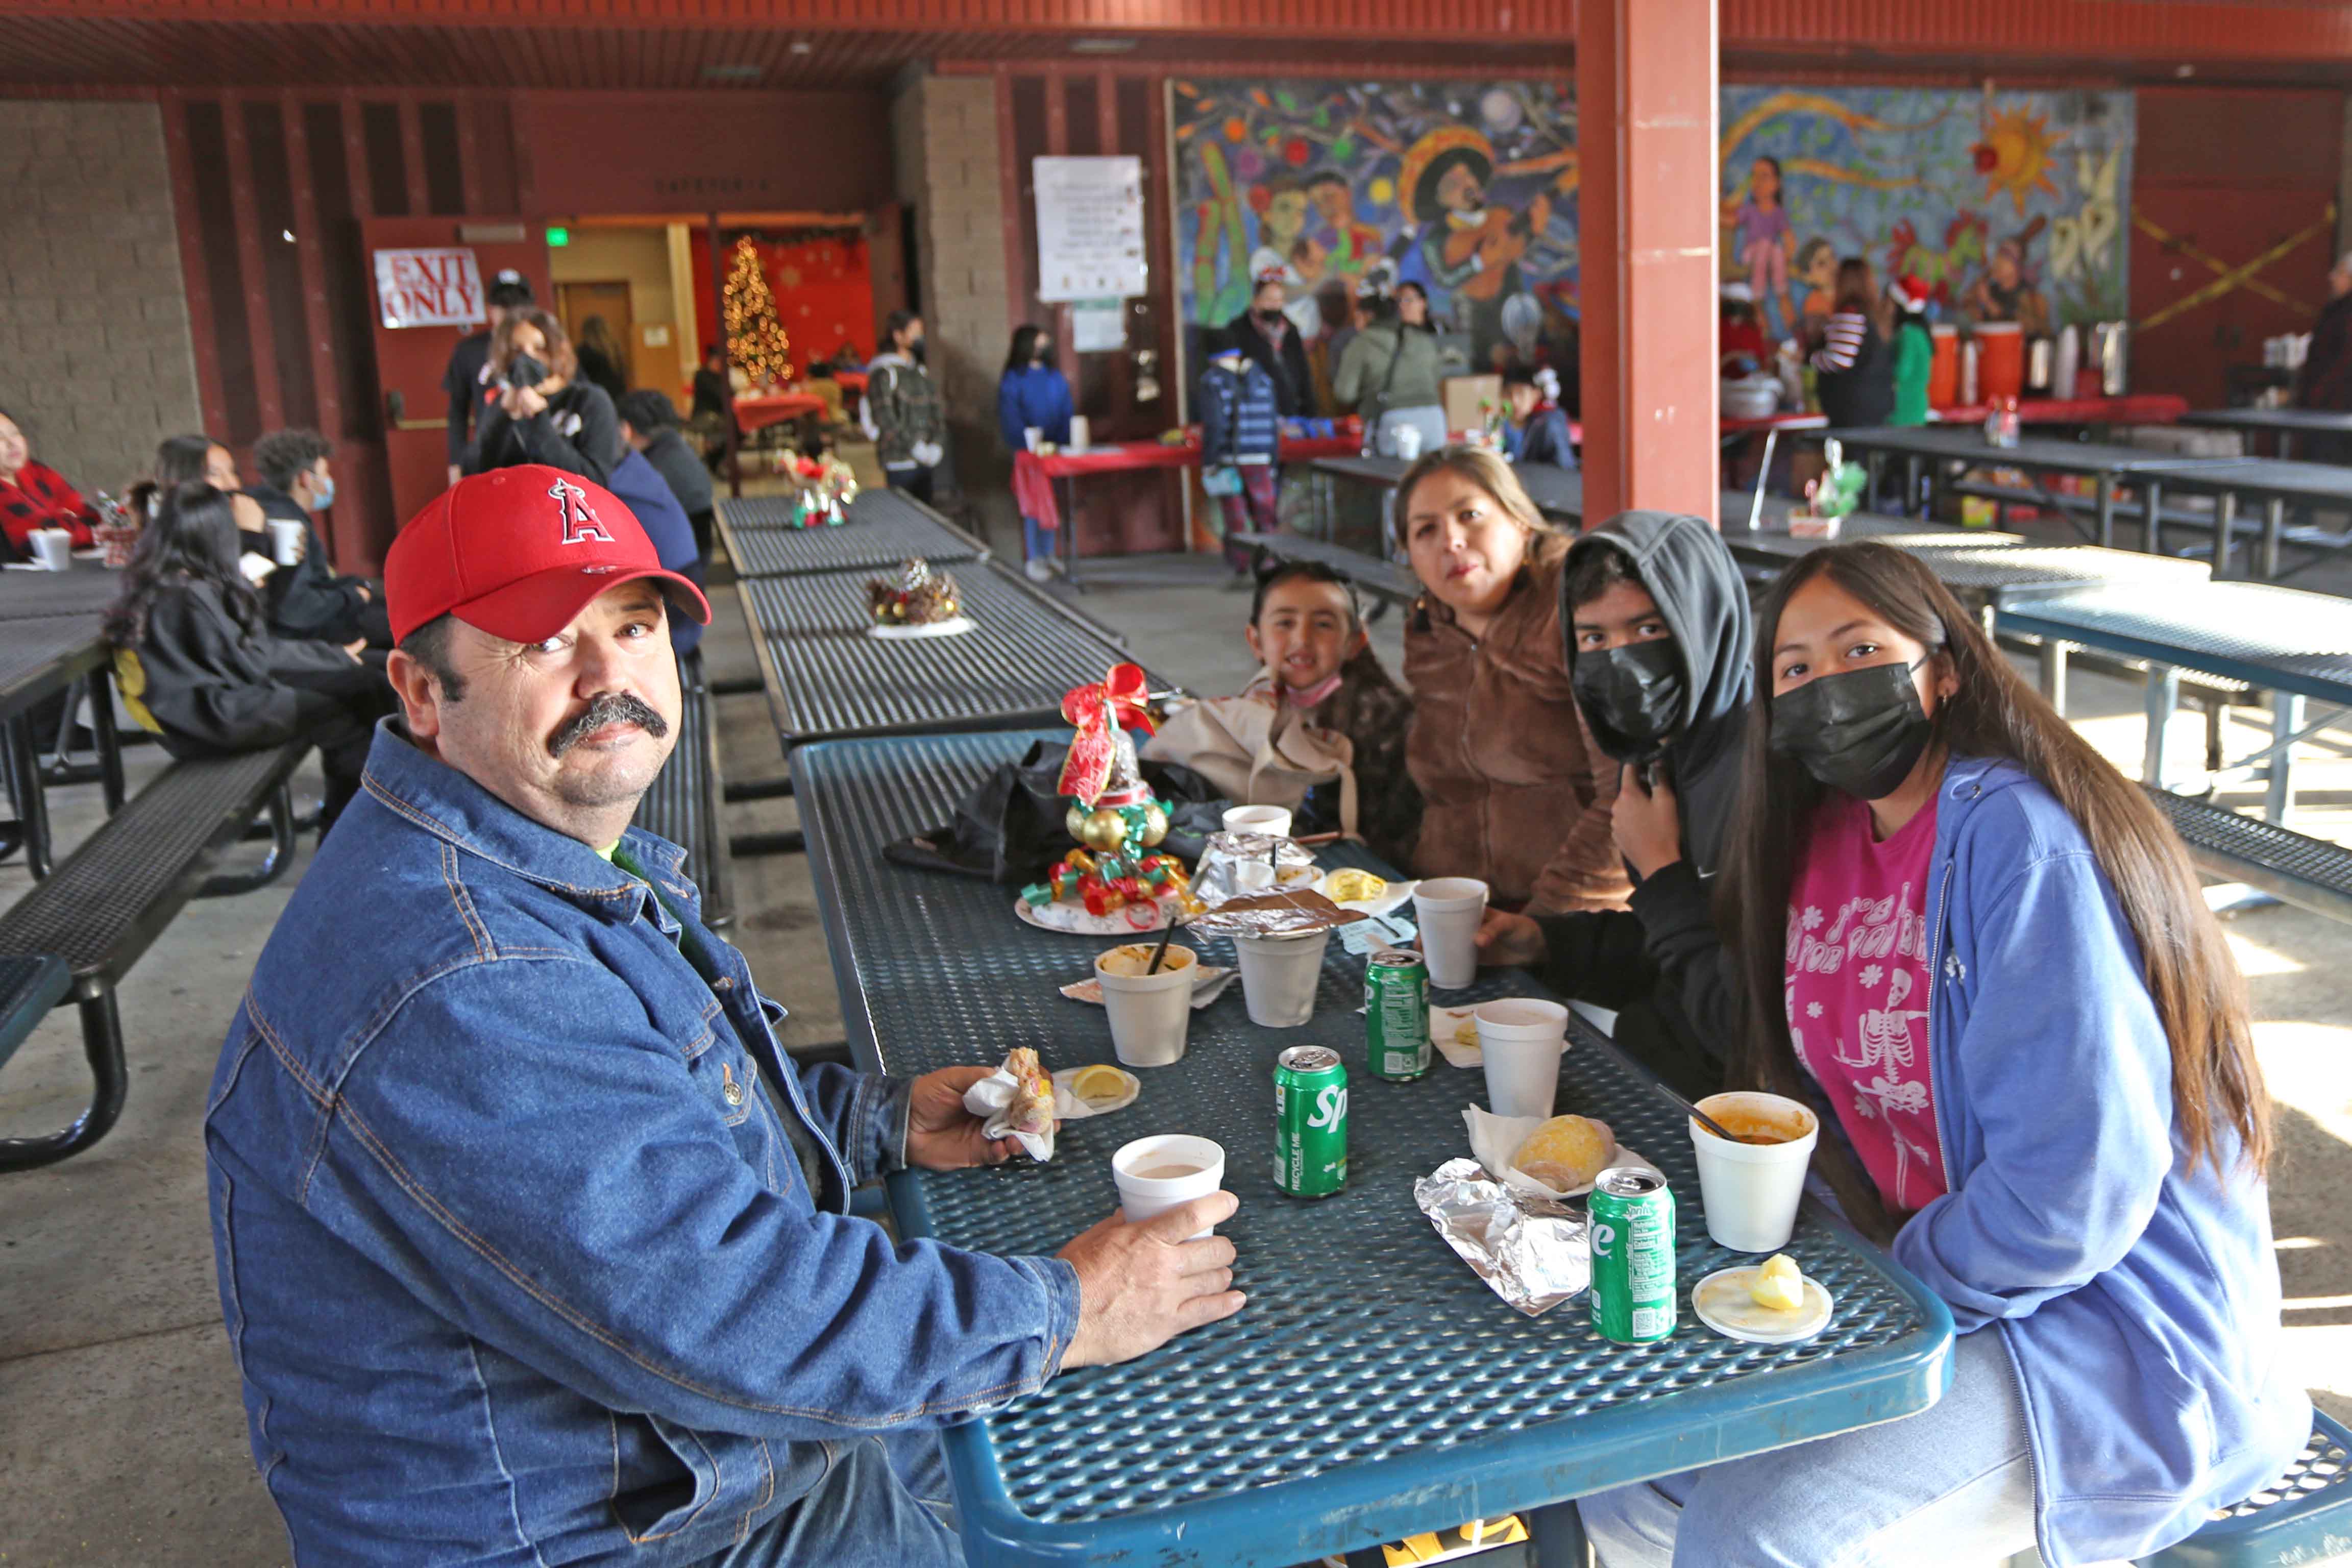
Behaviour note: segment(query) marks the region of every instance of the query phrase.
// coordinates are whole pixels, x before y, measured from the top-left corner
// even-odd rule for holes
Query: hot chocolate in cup
[[[1808,1106],[1780,1096],[1752,1091],[1733,1091],[1699,1100],[1696,1107],[1735,1136],[1727,1142],[1693,1119],[1688,1121],[1700,1181],[1701,1203],[1710,1237],[1735,1252],[1774,1252],[1788,1244],[1802,1192],[1804,1176],[1819,1135],[1819,1121]]]
[[[1136,1140],[1119,1148],[1110,1159],[1114,1180],[1120,1195],[1123,1217],[1129,1223],[1138,1223],[1189,1201],[1210,1194],[1221,1188],[1225,1157],[1223,1147],[1210,1139],[1182,1134],[1161,1134]],[[1205,1229],[1188,1239],[1201,1239],[1212,1233]]]

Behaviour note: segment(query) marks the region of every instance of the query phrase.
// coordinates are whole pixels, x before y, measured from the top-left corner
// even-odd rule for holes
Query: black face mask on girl
[[[1577,653],[1571,684],[1575,695],[1603,738],[1604,750],[1612,737],[1630,752],[1624,761],[1643,762],[1657,756],[1682,720],[1687,684],[1681,655],[1672,639],[1662,639]]]
[[[1912,676],[1917,666],[1896,662],[1823,676],[1771,700],[1770,751],[1796,761],[1820,783],[1866,801],[1885,797],[1900,786],[1928,744],[1934,726],[1923,709]]]

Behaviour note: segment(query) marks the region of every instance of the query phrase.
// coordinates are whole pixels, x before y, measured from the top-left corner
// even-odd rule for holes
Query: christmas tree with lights
[[[754,241],[748,236],[738,238],[730,257],[723,298],[724,322],[730,362],[743,369],[753,384],[788,381],[793,376],[789,338],[782,326]]]

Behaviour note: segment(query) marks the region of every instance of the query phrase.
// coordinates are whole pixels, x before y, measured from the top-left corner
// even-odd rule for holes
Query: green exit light
[[[550,226],[546,232],[546,243],[551,247],[561,247],[568,246],[570,237],[568,227]]]

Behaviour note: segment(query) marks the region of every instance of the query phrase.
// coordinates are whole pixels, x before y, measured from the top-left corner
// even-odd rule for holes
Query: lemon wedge
[[[1750,1288],[1750,1295],[1757,1304],[1769,1310],[1782,1311],[1797,1311],[1804,1305],[1803,1278],[1798,1267],[1786,1254],[1776,1254],[1759,1268]]]

